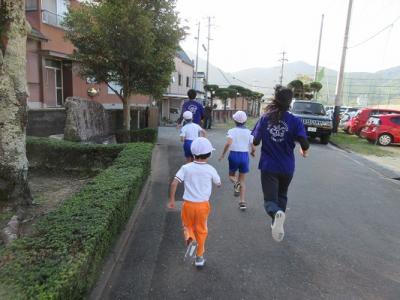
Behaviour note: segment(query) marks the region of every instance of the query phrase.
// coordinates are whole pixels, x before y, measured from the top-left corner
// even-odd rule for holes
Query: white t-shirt
[[[210,165],[206,163],[194,162],[183,165],[176,174],[175,177],[179,182],[184,182],[184,192],[183,199],[193,202],[200,202],[209,201],[212,190],[212,183],[219,185],[221,184],[220,176],[218,174],[215,168]]]
[[[182,127],[181,130],[180,136],[185,138],[187,140],[193,140],[199,137],[199,135],[202,130],[202,129],[198,124],[194,123],[191,122]]]
[[[251,131],[248,129],[244,127],[236,127],[229,130],[228,129],[227,137],[232,139],[232,143],[230,147],[231,152],[232,151],[243,152],[249,152],[249,147],[253,142],[254,137],[251,135]]]

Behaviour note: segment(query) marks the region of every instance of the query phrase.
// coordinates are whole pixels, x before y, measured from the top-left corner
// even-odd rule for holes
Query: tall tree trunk
[[[27,94],[26,73],[26,44],[27,32],[31,29],[25,18],[25,0],[1,0],[0,5],[0,28],[1,40],[0,63],[0,200],[12,202],[13,204],[20,205],[30,204],[32,199],[27,179],[28,171],[28,163],[26,155]]]
[[[131,128],[131,120],[130,107],[129,103],[128,98],[124,98],[123,103],[123,126],[125,130],[130,130]]]

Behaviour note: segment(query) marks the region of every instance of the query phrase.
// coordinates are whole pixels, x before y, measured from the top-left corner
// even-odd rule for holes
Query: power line
[[[356,44],[352,46],[348,47],[348,49],[351,49],[362,45],[366,43],[374,38],[380,34],[388,29],[393,27],[396,22],[400,20],[400,16],[398,16],[393,22],[386,26],[382,29],[370,37],[363,41]]]

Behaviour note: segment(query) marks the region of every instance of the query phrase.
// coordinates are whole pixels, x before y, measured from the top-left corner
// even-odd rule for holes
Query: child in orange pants
[[[208,139],[201,137],[194,140],[191,146],[191,150],[194,156],[194,162],[182,166],[177,173],[171,184],[170,194],[168,208],[175,208],[175,196],[178,183],[184,182],[184,193],[183,197],[184,201],[182,208],[181,216],[187,249],[185,257],[189,256],[193,257],[196,251],[195,267],[203,267],[205,264],[204,254],[205,250],[205,242],[208,234],[207,221],[210,210],[209,200],[212,189],[212,182],[220,187],[221,181],[216,169],[207,163],[209,157],[214,149]]]

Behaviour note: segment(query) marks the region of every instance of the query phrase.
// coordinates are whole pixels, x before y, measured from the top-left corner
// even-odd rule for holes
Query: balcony
[[[42,11],[42,22],[46,24],[62,28],[62,23],[64,19],[64,15],[59,15],[55,13],[45,9],[43,10]]]

